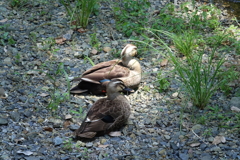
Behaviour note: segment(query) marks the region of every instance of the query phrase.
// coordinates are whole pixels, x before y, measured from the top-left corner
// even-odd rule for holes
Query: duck
[[[123,82],[123,81],[115,79],[116,80],[112,80],[107,84],[106,88],[107,92],[106,91],[107,96],[106,98],[102,98],[96,101],[92,106],[88,112],[80,127],[74,132],[74,135],[76,139],[82,138],[89,139],[94,138],[96,135],[109,133],[117,130],[124,126],[127,122],[130,115],[130,104],[125,95],[121,94],[120,92],[124,90],[131,90],[130,88],[126,87],[126,86]]]
[[[70,93],[75,94],[80,94],[85,92],[89,92],[96,95],[101,94],[105,94],[106,92],[106,87],[109,82],[114,79],[118,79],[122,81],[128,87],[132,89],[134,89],[138,87],[141,81],[141,66],[139,62],[135,59],[132,58],[137,54],[137,48],[135,45],[131,44],[127,44],[123,49],[121,52],[121,60],[117,59],[109,61],[99,63],[83,73],[81,77],[74,78],[72,81],[80,81],[77,86],[73,87],[70,91]],[[134,90],[131,91],[134,92]]]

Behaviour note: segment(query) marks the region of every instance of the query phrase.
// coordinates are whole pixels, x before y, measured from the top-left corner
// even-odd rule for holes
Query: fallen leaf
[[[63,126],[65,129],[68,128],[69,125],[71,124],[69,120],[68,120],[64,122]]]
[[[53,130],[53,128],[49,127],[44,127],[43,130],[46,131],[52,132]]]
[[[168,63],[168,59],[163,59],[165,60],[161,61],[160,66],[163,67],[167,65]]]
[[[58,44],[64,44],[66,40],[66,38],[60,37],[56,38],[55,37],[55,42]]]
[[[121,132],[120,131],[116,131],[114,132],[110,132],[109,135],[113,137],[121,136]]]
[[[99,144],[98,147],[103,148],[105,148],[109,146],[107,143],[107,145],[103,145]]]
[[[87,29],[85,29],[81,28],[77,30],[78,32],[82,33],[87,32]]]
[[[1,21],[0,19],[0,23],[3,23],[9,20],[7,19],[2,19]]]
[[[20,150],[16,152],[19,153],[20,153],[28,156],[33,154],[33,152],[29,151],[24,151]]]
[[[240,112],[240,108],[233,106],[232,105],[231,110],[236,112]]]
[[[212,144],[216,145],[220,143],[225,143],[226,141],[225,137],[223,136],[216,136],[213,141]]]
[[[191,147],[195,147],[200,146],[200,143],[194,143],[190,144]]]
[[[34,74],[38,74],[40,72],[35,70],[31,70],[26,73],[30,75]]]
[[[41,93],[40,96],[45,97],[50,95],[46,93]]]

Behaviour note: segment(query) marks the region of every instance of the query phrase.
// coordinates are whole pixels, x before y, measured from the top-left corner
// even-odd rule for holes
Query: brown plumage
[[[123,89],[127,89],[123,82],[119,80],[113,80],[107,84],[107,98],[102,98],[95,102],[88,112],[86,116],[79,129],[74,132],[74,134],[77,138],[81,137],[82,138],[92,138],[98,133],[105,133],[119,129],[126,124],[130,114],[130,105],[129,101],[125,98],[126,97],[118,92],[125,90]]]
[[[80,81],[79,84],[70,90],[70,93],[77,93],[90,92],[93,94],[101,94],[105,92],[106,92],[106,86],[109,82],[110,80],[114,79],[118,79],[122,80],[125,85],[130,88],[136,88],[140,84],[141,78],[141,68],[140,63],[136,60],[131,58],[137,54],[137,48],[135,45],[131,44],[127,44],[124,48],[121,53],[122,59],[120,60],[113,60],[105,62],[100,63],[94,66],[90,69],[84,72],[82,76],[77,78],[73,79],[73,81]]]

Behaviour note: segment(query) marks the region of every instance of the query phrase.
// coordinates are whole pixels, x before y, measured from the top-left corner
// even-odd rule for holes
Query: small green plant
[[[89,18],[94,9],[96,10],[96,7],[95,7],[98,1],[99,0],[75,0],[75,3],[73,4],[71,4],[70,0],[59,0],[59,1],[65,8],[69,17],[70,17],[70,20],[72,23],[75,22],[75,24],[73,24],[74,28],[78,28],[83,27],[81,28],[86,28],[88,24]]]
[[[149,92],[150,91],[150,87],[146,85],[143,87],[143,91]]]
[[[21,54],[19,53],[18,52],[15,56],[15,62],[18,63],[19,63],[21,58]]]
[[[65,150],[72,151],[73,147],[73,143],[72,138],[68,138],[70,139],[66,139],[64,142],[64,146],[63,147]]]
[[[186,61],[184,62],[179,59],[174,55],[170,52],[170,58],[173,63],[182,83],[184,83],[184,87],[186,92],[191,98],[193,102],[198,108],[203,109],[208,103],[211,97],[219,87],[220,86],[226,84],[226,77],[222,74],[228,73],[231,71],[226,71],[225,73],[221,71],[221,68],[224,62],[224,58],[220,58],[219,60],[214,61],[214,57],[216,53],[216,49],[213,49],[209,56],[207,60],[207,63],[202,63],[203,58],[204,50],[197,53],[183,53],[186,57]],[[174,36],[172,41],[179,41],[178,37]]]
[[[213,136],[212,135],[212,130],[213,129],[209,128],[204,131],[202,136],[207,137]]]
[[[225,61],[224,58],[217,54],[217,49],[219,42],[224,40],[225,36],[226,35],[222,35],[218,40],[216,45],[213,44],[214,47],[212,48],[205,59],[203,60],[204,55],[207,51],[206,49],[198,50],[196,51],[192,49],[194,43],[186,43],[182,38],[182,36],[177,36],[168,32],[160,30],[154,30],[155,32],[159,32],[170,37],[176,45],[179,51],[181,51],[183,55],[185,55],[186,59],[181,59],[177,57],[167,45],[159,36],[151,32],[156,38],[155,42],[160,45],[164,45],[168,49],[169,53],[169,58],[172,62],[179,77],[180,77],[180,81],[184,84],[183,86],[183,90],[192,100],[194,105],[201,109],[203,109],[208,103],[213,94],[218,90],[220,86],[225,85],[229,79],[226,75],[232,74],[232,70],[227,69],[223,70],[223,65]],[[194,37],[197,38],[193,32],[194,31],[183,32],[184,37],[190,36],[190,41],[195,41]]]
[[[160,71],[157,75],[157,81],[159,84],[159,92],[163,92],[167,90],[169,88],[170,84],[168,80],[164,77],[162,77],[162,73]]]
[[[23,6],[27,4],[29,0],[10,0],[9,3],[10,6],[14,8],[14,7],[18,8]]]
[[[101,44],[97,37],[97,35],[98,34],[94,33],[90,35],[90,43],[92,47],[98,50],[99,50],[99,48]]]
[[[42,48],[41,49],[45,51],[47,51],[52,48],[52,45],[53,47],[56,43],[55,39],[51,37],[48,38],[43,40],[42,43]]]
[[[53,88],[52,88],[50,93],[51,99],[48,105],[48,109],[49,107],[52,111],[56,111],[58,108],[60,104],[60,103],[65,102],[65,101],[70,99],[70,93],[69,95],[70,86],[70,82],[68,78],[67,72],[65,71],[63,63],[59,63],[59,66],[58,64],[57,69],[53,69],[48,72],[47,75],[53,85]],[[67,84],[68,92],[64,93],[58,90],[57,81],[57,77],[64,75],[66,79]],[[50,68],[53,66],[47,66]]]
[[[135,1],[129,0],[124,0],[120,3],[115,3],[113,9],[114,7],[114,13],[117,20],[117,24],[116,27],[119,31],[123,32],[126,36],[131,36],[133,32],[140,34],[142,32],[141,28],[144,28],[148,21],[149,20],[147,16],[151,13],[149,13],[147,11],[150,6],[150,2],[147,0],[139,0]]]
[[[1,29],[0,34],[0,42],[1,42],[0,44],[5,46],[5,45],[9,44],[7,45],[12,45],[16,44],[16,42],[9,33],[7,30],[6,32],[7,28],[11,25],[9,24],[5,24],[1,26],[0,27],[0,31]]]
[[[75,114],[79,115],[80,116],[76,116],[81,118],[85,117],[85,114],[83,112],[82,106],[81,108],[80,106],[78,111],[71,110],[69,111]]]
[[[87,56],[84,57],[84,61],[86,64],[86,60],[87,62],[88,60],[93,67],[95,65],[93,61],[91,60],[92,59]]]

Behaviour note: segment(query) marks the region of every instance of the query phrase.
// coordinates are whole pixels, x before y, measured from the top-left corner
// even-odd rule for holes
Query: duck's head
[[[133,90],[125,86],[125,83],[124,85],[123,81],[117,79],[113,79],[115,80],[112,80],[108,83],[107,88],[107,93],[111,94],[113,93],[125,91],[132,92]]]
[[[123,49],[121,53],[121,55],[123,58],[126,57],[132,57],[136,55],[137,53],[137,47],[135,45],[131,44],[127,44]]]

